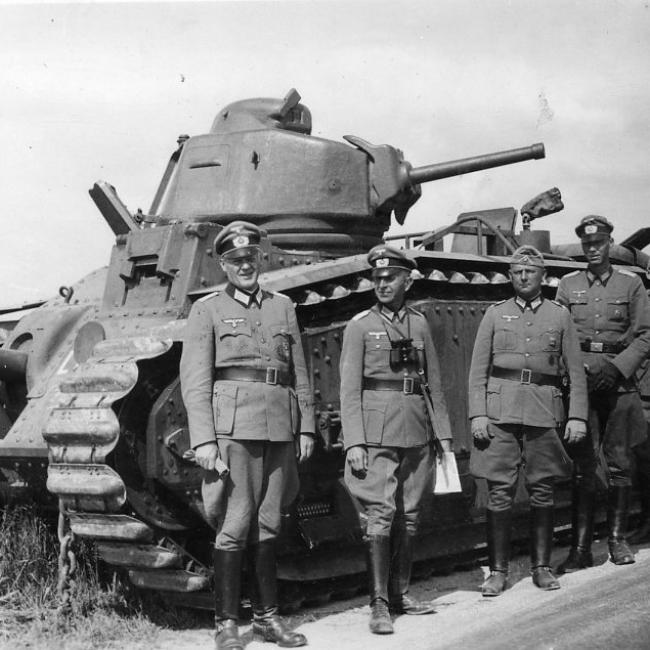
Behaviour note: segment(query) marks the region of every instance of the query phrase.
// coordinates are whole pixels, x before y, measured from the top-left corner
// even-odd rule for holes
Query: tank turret
[[[230,104],[218,114],[209,133],[182,140],[178,151],[174,153],[151,208],[149,220],[161,224],[174,221],[215,222],[221,224],[244,218],[266,229],[274,246],[293,250],[315,250],[335,256],[364,251],[380,242],[389,225],[393,212],[401,225],[409,210],[421,195],[421,183],[545,156],[543,144],[415,168],[405,160],[401,151],[390,145],[373,145],[355,136],[344,136],[346,143],[311,136],[311,115],[308,108],[299,103],[300,95],[293,88],[284,99],[249,99]]]

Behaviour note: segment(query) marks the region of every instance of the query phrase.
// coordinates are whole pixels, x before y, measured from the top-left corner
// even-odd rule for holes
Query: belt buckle
[[[278,369],[274,367],[267,367],[266,372],[265,383],[271,385],[277,385],[278,381]]]
[[[531,383],[532,371],[529,369],[522,369],[521,372],[520,383],[528,385]]]
[[[404,377],[403,380],[403,393],[408,395],[413,394],[414,390],[414,379],[410,377]]]
[[[593,352],[598,352],[602,353],[603,352],[604,344],[601,342],[591,342],[590,345],[590,351]]]

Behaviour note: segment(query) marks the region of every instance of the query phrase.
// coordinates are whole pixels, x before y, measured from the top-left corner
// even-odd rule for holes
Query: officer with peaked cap
[[[390,613],[427,614],[434,612],[431,603],[419,602],[408,595],[411,570],[413,538],[416,532],[420,501],[425,491],[432,483],[433,453],[430,449],[431,425],[428,421],[422,389],[421,373],[425,373],[432,396],[437,420],[432,425],[445,450],[451,450],[451,428],[442,388],[438,359],[426,318],[405,303],[405,295],[412,284],[411,274],[417,264],[402,251],[380,244],[369,252],[367,259],[371,267],[377,303],[371,308],[354,316],[345,329],[340,363],[342,432],[346,454],[345,481],[352,494],[359,500],[367,518],[366,537],[371,609],[370,630],[377,634],[393,633]]]
[[[495,304],[487,309],[476,336],[469,376],[469,413],[474,441],[470,462],[470,470],[474,477],[486,479],[488,487],[487,532],[490,572],[481,589],[484,596],[497,596],[506,588],[510,549],[511,511],[520,471],[524,471],[525,485],[530,497],[531,525],[531,565],[533,583],[544,591],[561,587],[550,569],[553,527],[554,487],[556,480],[570,475],[571,465],[558,434],[563,430],[564,439],[573,444],[585,437],[587,412],[586,380],[582,366],[577,335],[568,310],[554,301],[545,299],[540,291],[545,274],[543,255],[532,246],[523,246],[514,251],[509,270],[516,297]],[[567,427],[561,388],[563,372],[568,372],[570,389]]]
[[[574,462],[572,545],[568,557],[557,569],[562,573],[593,566],[592,547],[597,460],[597,449],[602,449],[606,464],[608,491],[607,519],[609,532],[608,546],[612,562],[616,564],[634,563],[634,556],[624,537],[627,524],[629,490],[631,483],[631,448],[645,439],[647,430],[634,374],[650,351],[650,304],[640,278],[626,269],[614,269],[610,263],[610,252],[612,225],[604,216],[591,215],[582,219],[576,229],[587,261],[587,268],[565,275],[558,286],[557,300],[568,307],[577,328],[584,365],[588,378],[589,402],[589,439],[572,451]]]
[[[295,498],[299,489],[296,454],[301,462],[312,454],[314,419],[312,396],[296,316],[291,300],[281,294],[265,291],[257,285],[261,267],[260,232],[255,225],[237,220],[223,229],[214,240],[214,251],[228,281],[225,289],[194,302],[188,318],[180,367],[182,394],[187,411],[191,443],[197,463],[205,470],[203,489],[205,512],[219,512],[214,553],[216,650],[242,650],[243,644],[238,634],[237,622],[240,599],[240,575],[245,549],[252,579],[253,633],[286,648],[305,645],[305,636],[288,630],[278,615],[275,542],[280,530],[282,512]],[[224,489],[216,489],[215,462],[220,458],[230,468]],[[217,502],[218,498],[226,499],[223,506]]]

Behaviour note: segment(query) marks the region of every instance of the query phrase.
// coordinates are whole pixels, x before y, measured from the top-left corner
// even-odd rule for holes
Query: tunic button
[[[529,326],[532,326],[532,322],[527,322],[528,327]]]
[[[261,321],[256,321],[256,325],[259,326],[261,326],[262,322],[261,324]]]
[[[596,282],[597,287],[598,286],[600,286],[600,282],[598,279]]]
[[[525,353],[525,357],[530,357],[530,354],[529,353]]]
[[[261,338],[260,341],[261,343],[265,343],[267,341],[263,338]]]
[[[600,334],[600,332],[601,331],[597,330],[596,329],[595,334]]]
[[[595,299],[596,303],[597,302],[601,300],[601,298],[597,297]]]
[[[527,341],[525,342],[530,342],[531,340],[530,336],[529,338],[528,336],[525,340]]]
[[[271,359],[271,357],[267,355],[266,357],[267,361],[270,361]]]
[[[598,318],[600,317],[600,314],[596,314],[595,317]]]
[[[377,343],[375,347],[378,349],[380,348],[380,345],[378,344]]]

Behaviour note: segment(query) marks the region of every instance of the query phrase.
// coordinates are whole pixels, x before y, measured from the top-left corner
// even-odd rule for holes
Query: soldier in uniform
[[[559,431],[566,421],[561,385],[563,375],[568,374],[570,381],[569,410],[563,437],[572,444],[586,437],[587,401],[586,382],[576,333],[568,310],[559,304],[542,296],[541,287],[545,272],[543,256],[533,246],[521,246],[511,257],[510,276],[516,296],[488,308],[477,332],[469,376],[469,413],[474,441],[470,462],[470,470],[474,477],[487,479],[488,489],[487,516],[487,534],[490,574],[481,587],[484,596],[498,596],[506,587],[510,548],[511,511],[521,466],[530,500],[531,520],[531,563],[533,584],[544,590],[558,589],[560,585],[550,569],[553,528],[554,484],[556,480],[570,475],[571,463],[560,440]]]
[[[216,642],[217,650],[242,650],[237,626],[242,562],[246,549],[252,579],[253,633],[286,648],[306,645],[305,636],[288,630],[278,615],[275,540],[280,530],[282,509],[293,501],[299,488],[296,459],[303,460],[312,455],[314,426],[313,401],[293,303],[283,295],[262,290],[257,283],[261,267],[260,230],[252,224],[234,221],[216,236],[213,249],[229,282],[224,290],[202,298],[193,305],[188,318],[180,369],[183,399],[187,410],[191,442],[197,463],[204,469],[204,504],[207,512],[221,511],[217,525],[214,557]],[[220,458],[230,469],[222,491],[216,489],[215,462]],[[215,502],[222,496],[224,504]]]
[[[416,532],[420,501],[426,489],[432,486],[433,453],[430,448],[432,426],[444,449],[451,451],[451,430],[445,400],[442,392],[438,359],[426,318],[420,313],[405,304],[405,295],[413,281],[410,274],[417,264],[402,252],[380,244],[370,251],[367,258],[372,269],[377,305],[354,316],[345,329],[340,365],[341,385],[341,419],[346,456],[345,481],[352,494],[358,499],[367,518],[367,563],[370,585],[370,631],[377,634],[393,633],[390,612],[408,614],[428,614],[433,612],[432,604],[419,602],[408,595],[411,570],[413,538]],[[430,387],[436,420],[429,423],[422,391],[422,383],[424,378]]]
[[[578,331],[584,366],[587,373],[589,396],[589,440],[575,448],[572,453],[575,463],[573,494],[573,519],[572,544],[568,557],[558,568],[559,572],[573,571],[594,565],[591,550],[593,530],[597,459],[600,448],[605,459],[608,488],[607,518],[609,533],[608,545],[612,562],[619,564],[634,563],[634,557],[624,537],[627,523],[629,488],[631,484],[631,447],[645,440],[646,427],[634,374],[650,350],[650,304],[640,279],[630,271],[611,267],[609,256],[613,226],[605,217],[591,215],[582,219],[576,230],[588,263],[587,269],[568,274],[561,279],[557,293],[557,300],[568,307]]]

